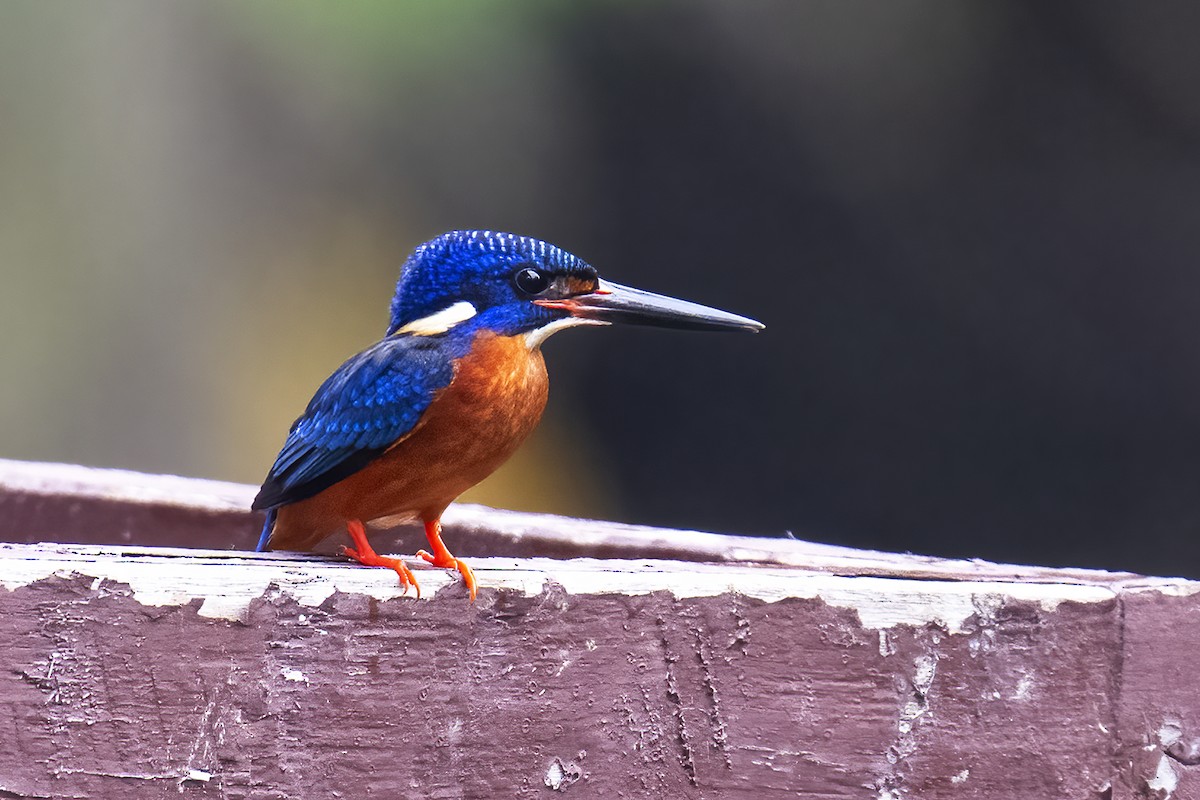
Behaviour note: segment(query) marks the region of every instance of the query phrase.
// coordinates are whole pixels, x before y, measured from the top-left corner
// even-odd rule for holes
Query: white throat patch
[[[526,344],[530,350],[537,350],[548,337],[557,331],[576,326],[589,325],[609,325],[610,323],[605,321],[573,317],[566,317],[549,323],[524,334]]]
[[[409,334],[419,336],[428,336],[441,334],[446,332],[455,326],[477,315],[477,309],[468,301],[459,301],[444,309],[435,313],[408,323],[396,331],[396,334]]]

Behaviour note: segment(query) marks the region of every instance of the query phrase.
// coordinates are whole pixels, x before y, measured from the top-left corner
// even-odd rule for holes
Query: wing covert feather
[[[304,413],[296,420],[252,507],[258,511],[307,499],[365,466],[414,429],[435,395],[449,384],[453,376],[452,359],[444,352],[441,337],[402,337],[387,338],[346,361],[319,387]]]

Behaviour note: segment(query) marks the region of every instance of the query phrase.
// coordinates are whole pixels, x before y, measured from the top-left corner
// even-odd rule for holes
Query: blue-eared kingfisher
[[[764,326],[746,317],[605,281],[587,262],[547,242],[525,236],[487,231],[452,231],[419,246],[404,263],[391,304],[390,324],[384,338],[346,361],[320,387],[292,428],[251,508],[268,512],[257,549],[309,550],[334,533],[346,529],[354,545],[342,551],[364,565],[389,567],[397,572],[402,586],[420,591],[414,574],[400,559],[377,555],[366,538],[365,523],[382,519],[422,521],[431,548],[416,555],[437,567],[459,570],[474,602],[477,584],[469,566],[451,554],[441,539],[439,517],[454,499],[497,469],[535,428],[547,402],[548,380],[540,346],[551,334],[569,327],[623,322],[683,329],[760,331]]]

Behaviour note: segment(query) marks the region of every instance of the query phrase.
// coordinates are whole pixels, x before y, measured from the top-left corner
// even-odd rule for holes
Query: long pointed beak
[[[538,305],[565,310],[576,317],[604,322],[635,324],[678,329],[701,330],[742,330],[756,332],[764,329],[764,325],[752,319],[694,303],[625,286],[601,279],[595,292],[560,300],[534,300]]]

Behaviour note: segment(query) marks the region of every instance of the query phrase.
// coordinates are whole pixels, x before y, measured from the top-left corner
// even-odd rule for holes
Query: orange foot
[[[471,568],[462,560],[452,556],[442,541],[440,521],[435,519],[424,523],[425,532],[432,548],[433,553],[421,549],[415,554],[437,568],[457,569],[461,574],[465,584],[469,591],[471,604],[475,602],[477,591],[477,585]]]
[[[399,575],[399,582],[406,594],[410,585],[415,589],[416,597],[420,599],[420,587],[411,570],[398,558],[379,556],[373,549],[367,539],[364,525],[361,521],[354,520],[347,522],[347,529],[355,548],[343,546],[343,554],[366,566],[386,567],[394,570]]]

